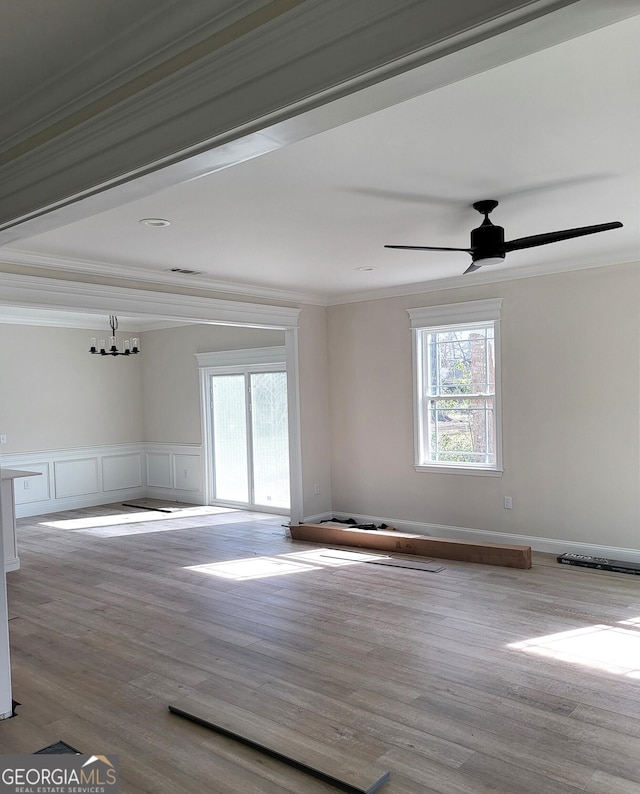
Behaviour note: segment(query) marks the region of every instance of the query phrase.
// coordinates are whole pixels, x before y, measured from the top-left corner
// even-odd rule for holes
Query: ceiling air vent
[[[202,275],[202,272],[189,269],[174,267],[175,268],[170,268],[167,272],[177,273],[185,275]]]

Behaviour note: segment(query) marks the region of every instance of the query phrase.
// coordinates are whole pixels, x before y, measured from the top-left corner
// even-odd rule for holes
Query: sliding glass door
[[[213,472],[215,501],[249,507],[288,510],[290,505],[288,420],[287,403],[287,377],[284,371],[246,371],[242,373],[211,375],[211,403],[213,446]]]

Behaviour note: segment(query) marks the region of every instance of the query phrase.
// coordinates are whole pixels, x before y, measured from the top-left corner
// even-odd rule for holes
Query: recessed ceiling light
[[[377,270],[378,269],[374,266],[361,266],[356,268],[357,271],[365,272],[369,272]]]
[[[150,227],[157,228],[166,227],[171,225],[171,222],[165,219],[157,218],[144,218],[139,221],[139,223]]]

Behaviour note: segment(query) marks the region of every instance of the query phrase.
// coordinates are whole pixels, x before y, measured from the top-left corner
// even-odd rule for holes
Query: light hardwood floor
[[[189,696],[209,705],[215,720],[216,704],[250,711],[275,732],[283,725],[331,757],[349,756],[364,769],[374,763],[392,772],[383,794],[549,793],[640,794],[640,577],[559,566],[552,555],[535,555],[531,571],[443,561],[440,573],[341,561],[315,554],[316,546],[290,540],[280,518],[236,512],[160,519],[114,505],[18,521],[18,540],[22,569],[8,574],[14,691],[19,716],[0,723],[0,752],[30,753],[61,739],[87,753],[119,754],[123,794],[282,794],[332,794],[337,790],[234,742],[168,713],[167,705]],[[215,575],[189,567],[243,560]],[[535,652],[510,645],[548,637]],[[120,525],[117,515],[135,513],[138,520]]]

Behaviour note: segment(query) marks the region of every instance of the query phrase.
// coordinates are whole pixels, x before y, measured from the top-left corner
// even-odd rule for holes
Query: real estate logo
[[[44,755],[0,755],[0,794],[119,794],[119,782],[117,756],[60,754]]]

